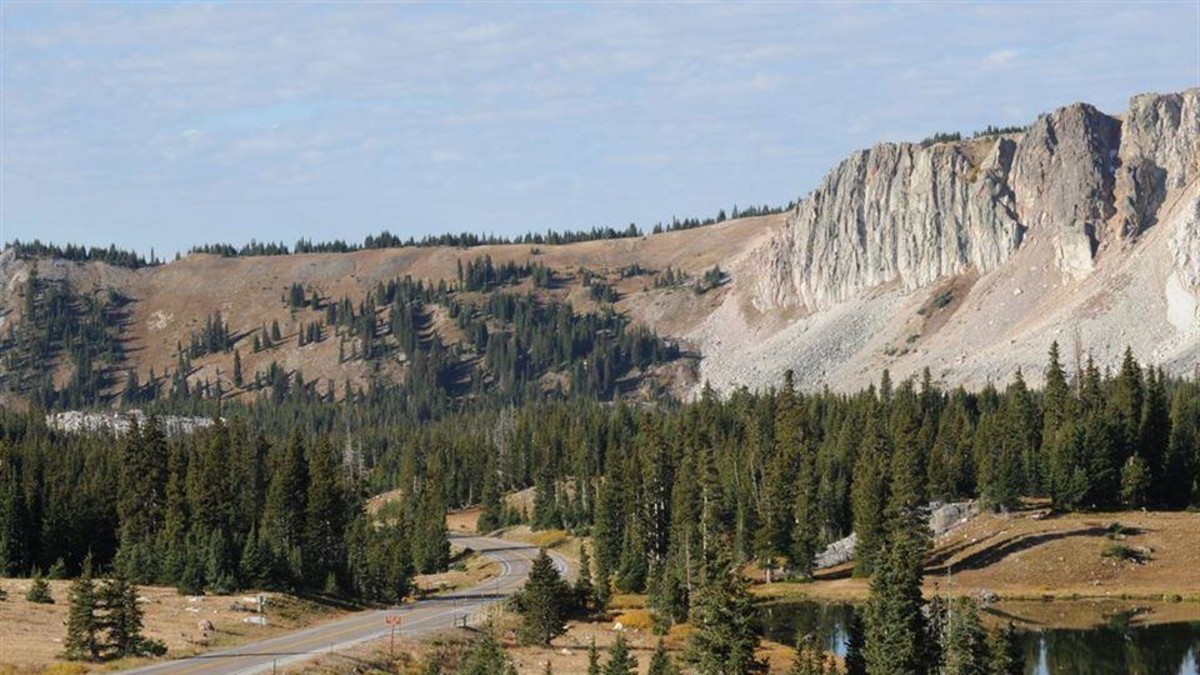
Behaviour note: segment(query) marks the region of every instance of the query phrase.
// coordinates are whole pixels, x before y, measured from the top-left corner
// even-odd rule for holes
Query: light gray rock
[[[1171,194],[1184,188],[1200,175],[1200,87],[1179,93],[1162,95],[1146,94],[1133,97],[1124,120],[1119,157],[1120,167],[1116,175],[1116,189],[1119,233],[1126,237],[1136,236],[1156,224],[1162,208]]]
[[[979,514],[980,510],[977,502],[972,501],[945,504],[933,501],[929,506],[929,525],[932,536],[937,537],[951,531]],[[815,569],[825,569],[853,560],[857,540],[857,536],[853,533],[847,537],[829,544],[826,549],[817,554],[814,560]]]
[[[927,148],[912,144],[884,144],[854,154],[826,176],[821,185],[799,204],[780,236],[769,242],[762,253],[764,273],[757,284],[755,302],[760,308],[797,307],[818,310],[848,299],[860,290],[894,281],[909,289],[923,286],[942,276],[955,274],[971,266],[986,271],[1003,263],[1021,242],[1022,230],[1015,216],[1015,203],[1007,182],[1016,147],[1011,139],[1002,138],[959,143],[943,143]]]
[[[760,272],[752,284],[752,299],[757,309],[799,308],[816,312],[888,283],[909,291],[971,268],[982,274],[1003,265],[1028,236],[1043,237],[1054,243],[1059,270],[1077,278],[1090,274],[1098,250],[1108,236],[1117,239],[1135,236],[1154,224],[1172,197],[1200,174],[1200,88],[1178,94],[1135,96],[1124,122],[1085,104],[1073,104],[1040,117],[1024,133],[931,145],[883,144],[851,155],[826,176],[818,188],[801,201],[782,230],[759,250]],[[1191,231],[1174,248],[1194,269]]]
[[[46,415],[45,421],[49,428],[66,433],[111,433],[118,436],[129,432],[134,418],[140,424],[145,424],[146,416],[142,411],[134,409],[124,413],[116,412],[97,412],[65,411]],[[157,418],[160,429],[168,436],[176,436],[189,434],[199,429],[211,427],[214,423],[213,418],[199,417],[188,417],[168,415]]]

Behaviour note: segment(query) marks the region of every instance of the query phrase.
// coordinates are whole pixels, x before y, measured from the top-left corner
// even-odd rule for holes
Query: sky
[[[402,236],[465,231],[500,234],[654,223],[752,204],[782,204],[805,195],[846,154],[881,141],[916,141],[934,132],[1029,123],[1040,113],[1080,100],[1117,114],[1136,93],[1177,91],[1200,84],[1200,2],[857,2],[408,4],[393,2],[291,3],[40,2],[0,1],[0,238],[129,247],[166,256],[203,242],[357,240],[385,229]]]

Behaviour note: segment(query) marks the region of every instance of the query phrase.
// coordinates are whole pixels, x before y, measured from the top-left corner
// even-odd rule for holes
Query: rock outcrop
[[[1016,216],[1016,203],[1008,183],[1016,146],[1010,138],[998,138],[964,143],[945,143],[926,148],[911,144],[885,144],[854,154],[831,172],[814,192],[801,202],[779,237],[768,243],[762,255],[766,265],[756,287],[756,304],[761,309],[800,306],[815,311],[848,299],[860,290],[897,280],[907,289],[926,285],[941,276],[955,274],[971,266],[984,271],[1002,264],[1019,245],[1024,231]]]
[[[1156,224],[1161,208],[1170,196],[1183,189],[1200,175],[1200,89],[1192,89],[1182,93],[1165,95],[1147,94],[1134,97],[1124,121],[1120,152],[1120,168],[1117,173],[1118,221],[1119,232],[1124,236],[1136,236]]]
[[[141,410],[134,409],[123,413],[115,412],[94,412],[70,411],[48,414],[45,419],[48,428],[65,433],[84,433],[109,432],[118,436],[128,433],[135,419],[142,426],[146,425],[147,417]],[[166,415],[156,417],[160,430],[168,436],[182,436],[213,426],[215,422],[212,418]]]
[[[1083,103],[1068,106],[1041,117],[1022,133],[931,145],[886,144],[858,152],[840,164],[799,204],[783,230],[760,251],[763,272],[754,280],[753,299],[759,310],[798,307],[814,312],[847,300],[864,290],[894,282],[908,291],[971,268],[982,274],[1000,266],[1030,237],[1045,237],[1054,243],[1059,270],[1075,278],[1088,275],[1099,249],[1109,236],[1119,241],[1135,237],[1154,225],[1166,201],[1200,174],[1200,88],[1179,94],[1135,96],[1124,122]],[[1187,258],[1188,245],[1176,247]]]

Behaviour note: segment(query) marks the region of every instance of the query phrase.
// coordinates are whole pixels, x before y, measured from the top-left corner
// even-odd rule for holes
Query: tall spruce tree
[[[68,659],[77,660],[98,661],[105,647],[101,637],[101,624],[98,614],[99,606],[93,574],[91,554],[84,561],[81,573],[72,583],[68,592],[69,606],[67,622],[67,633],[64,642],[64,654]]]
[[[754,654],[759,640],[754,624],[756,614],[753,599],[741,574],[729,564],[727,553],[709,561],[703,582],[697,590],[692,606],[691,624],[694,630],[689,637],[685,658],[699,675],[731,675],[765,672],[766,664],[756,659]]]
[[[531,644],[548,645],[551,640],[564,632],[566,621],[571,609],[569,605],[570,588],[560,575],[551,558],[542,549],[532,564],[526,583],[516,599],[517,606],[522,616],[522,622],[519,632],[522,641]]]
[[[852,496],[853,526],[856,539],[854,576],[862,577],[869,576],[873,573],[882,549],[885,531],[884,509],[886,504],[889,481],[888,469],[891,452],[889,439],[882,426],[882,420],[877,412],[869,416],[853,471]]]
[[[628,643],[623,633],[618,633],[616,638],[608,650],[608,657],[602,669],[603,675],[634,675],[637,671],[637,661],[630,653]]]
[[[988,635],[980,622],[977,605],[969,598],[958,598],[952,604],[948,613],[945,630],[940,637],[942,657],[939,673],[943,675],[989,675],[989,658]]]

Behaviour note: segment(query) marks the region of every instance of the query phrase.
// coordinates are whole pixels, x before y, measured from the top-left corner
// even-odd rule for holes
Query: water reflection
[[[1130,614],[1117,614],[1104,625],[1087,628],[1064,628],[1042,627],[1020,632],[1026,651],[1027,675],[1200,675],[1200,621],[1142,625],[1135,622]],[[792,644],[804,637],[815,640],[826,649],[841,655],[845,653],[846,630],[853,609],[847,604],[792,601],[762,605],[759,617],[764,637],[785,644]]]

